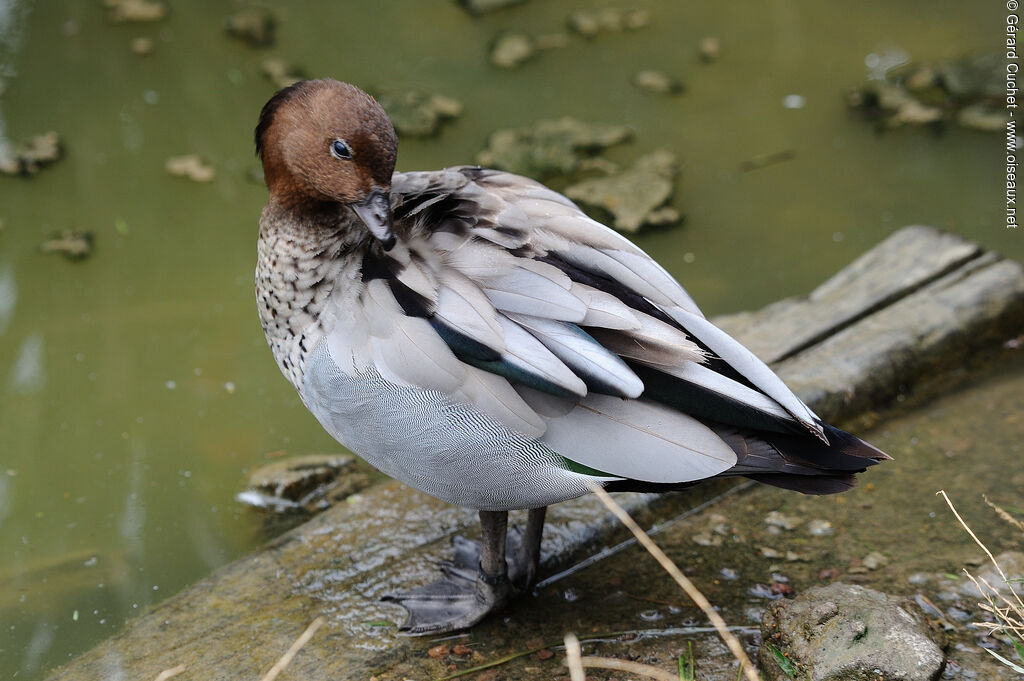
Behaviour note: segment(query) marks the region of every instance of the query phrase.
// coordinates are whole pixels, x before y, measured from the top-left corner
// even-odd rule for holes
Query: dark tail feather
[[[844,492],[856,486],[856,480],[854,474],[836,475],[799,475],[776,473],[778,474],[761,474],[747,475],[746,477],[768,485],[812,495],[826,495]]]
[[[774,447],[787,461],[830,472],[859,472],[870,466],[891,458],[879,449],[848,433],[825,423],[821,423],[828,441],[828,445],[818,439],[784,434],[766,433],[761,436]]]
[[[832,426],[821,423],[829,443],[807,435],[794,435],[763,432],[759,433],[741,432],[734,429],[711,426],[736,451],[738,458],[736,466],[725,475],[742,475],[766,484],[808,494],[831,494],[845,491],[856,485],[854,474],[862,472],[868,467],[891,458],[880,450],[852,435]]]

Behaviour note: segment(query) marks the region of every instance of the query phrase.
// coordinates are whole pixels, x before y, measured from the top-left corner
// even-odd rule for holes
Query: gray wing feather
[[[663,405],[645,400],[624,400],[602,395],[590,395],[575,406],[568,414],[550,419],[541,441],[574,461],[611,475],[651,482],[684,482],[711,477],[732,467],[738,459],[732,449],[710,429],[695,419]]]
[[[331,344],[353,355],[364,354],[386,380],[439,391],[496,418],[515,431],[535,437],[569,459],[614,476],[654,482],[682,482],[712,476],[736,464],[736,454],[712,429],[680,411],[641,397],[645,385],[623,358],[727,397],[778,418],[794,419],[820,434],[816,416],[755,356],[705,319],[684,289],[659,265],[624,238],[586,216],[568,199],[530,180],[505,173],[475,169],[451,169],[443,172],[396,175],[395,192],[402,191],[404,238],[389,255],[402,265],[395,277],[433,306],[428,312],[453,331],[495,350],[500,361],[458,356],[426,318],[407,315],[385,280],[371,280],[359,296],[370,334],[368,341]],[[576,280],[574,274],[537,259],[553,251],[564,261],[613,281],[636,297],[618,296]],[[752,388],[703,367],[706,347],[750,381]],[[628,300],[645,301],[678,324],[678,328],[652,316],[652,308],[636,309]]]

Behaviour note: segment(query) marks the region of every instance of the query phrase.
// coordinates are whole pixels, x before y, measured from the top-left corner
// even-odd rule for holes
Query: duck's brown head
[[[373,98],[355,86],[329,79],[301,81],[277,92],[263,107],[255,134],[256,150],[263,163],[265,180],[272,200],[295,210],[331,203],[343,204],[354,210],[373,235],[388,249],[394,243],[389,197],[397,150],[397,138],[393,127],[385,112]]]

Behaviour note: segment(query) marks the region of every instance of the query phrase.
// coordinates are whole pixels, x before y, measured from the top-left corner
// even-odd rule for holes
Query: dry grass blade
[[[965,530],[986,554],[997,571],[1005,583],[1009,586],[1010,582],[1000,565],[998,564],[993,555],[975,534],[958,513],[948,496],[943,489],[936,493],[941,495],[944,499],[954,515]],[[1014,589],[1008,588],[1016,601],[1014,608],[1024,612],[1024,603]]]
[[[987,497],[983,495],[984,502],[995,511],[999,517],[1012,526],[1017,528],[1019,530],[1024,531],[1024,523],[1014,518],[1006,511],[994,503],[990,501]]]
[[[326,621],[323,616],[317,617],[295,641],[288,650],[268,672],[262,677],[261,681],[274,681],[277,677],[288,665],[299,651],[312,637],[316,632]]]
[[[186,668],[183,663],[172,668],[166,669],[159,673],[155,680],[156,681],[165,681],[184,672]]]
[[[982,577],[977,578],[965,569],[964,572],[973,583],[986,602],[979,604],[983,610],[992,613],[996,622],[974,622],[975,626],[986,630],[991,634],[998,634],[1009,639],[1019,658],[1024,659],[1024,603],[999,564],[988,549],[960,516],[946,493],[941,490],[936,494],[941,494],[963,528],[979,546],[983,549],[1002,579],[1013,600]],[[996,511],[998,515],[1014,527],[1023,528],[1022,524],[986,498],[985,502]],[[1012,670],[1024,673],[1024,668],[1012,661],[1005,658],[989,648],[984,649]]]
[[[740,663],[748,681],[760,681],[760,676],[738,640],[729,630],[725,622],[702,593],[696,587],[635,522],[602,488],[591,482],[591,489],[605,505],[634,535],[638,541],[659,563],[673,578],[708,618],[735,657]]]
[[[579,640],[573,633],[567,633],[564,638],[566,650],[566,663],[569,669],[571,681],[585,681],[585,672],[582,663],[582,652]]]
[[[679,681],[678,677],[671,673],[652,666],[626,660],[615,658],[597,657],[591,656],[581,658],[581,662],[584,667],[609,669],[626,672],[662,681]]]
[[[592,656],[583,658],[580,642],[574,634],[568,632],[564,639],[566,651],[566,664],[569,668],[571,681],[584,681],[586,677],[584,667],[609,669],[627,672],[663,681],[680,681],[675,675],[652,666],[626,660]]]

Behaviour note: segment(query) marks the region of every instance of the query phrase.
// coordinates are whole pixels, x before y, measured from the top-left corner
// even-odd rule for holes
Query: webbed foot
[[[479,569],[475,574],[463,568],[446,568],[444,577],[437,581],[408,591],[386,596],[382,599],[397,603],[408,611],[408,619],[400,628],[400,632],[410,636],[444,633],[473,626],[491,612],[500,610],[505,604],[511,589],[507,576],[503,573],[496,576],[489,576]]]
[[[443,577],[438,581],[400,593],[385,596],[383,600],[397,603],[409,612],[408,619],[399,630],[406,635],[437,634],[471,627],[492,612],[501,611],[513,590],[525,591],[532,586],[536,577],[545,508],[530,510],[527,528],[522,531],[515,529],[506,536],[507,512],[481,511],[481,542],[475,542],[460,536],[453,538],[454,553],[453,560],[442,564]],[[509,557],[506,561],[506,540],[509,545]]]

